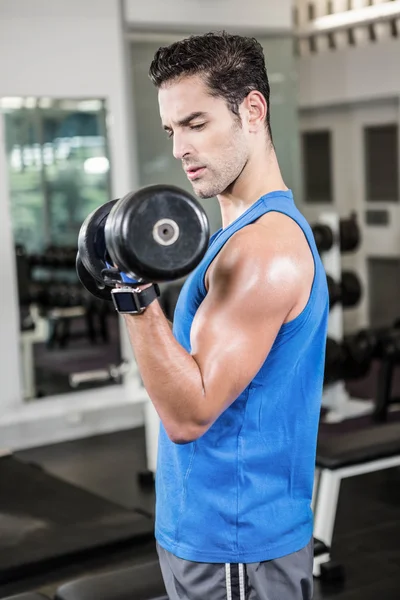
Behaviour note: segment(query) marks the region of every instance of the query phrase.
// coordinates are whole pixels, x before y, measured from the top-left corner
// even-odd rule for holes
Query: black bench
[[[56,593],[55,600],[168,600],[165,589],[158,560],[143,564],[118,570],[108,573],[81,578],[67,583],[60,586]]]
[[[400,465],[400,422],[391,422],[380,424],[369,423],[359,428],[355,418],[351,430],[343,431],[329,431],[330,426],[326,426],[320,430],[318,439],[315,482],[313,499],[314,519],[314,536],[326,546],[329,554],[334,528],[341,481],[342,479],[398,466]],[[313,572],[318,577],[320,565],[329,560],[325,553],[324,560],[317,561]]]

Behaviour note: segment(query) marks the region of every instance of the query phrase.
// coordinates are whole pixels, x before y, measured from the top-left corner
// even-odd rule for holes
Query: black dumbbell
[[[334,243],[334,236],[332,230],[327,224],[318,223],[312,226],[313,236],[319,253],[329,251],[332,247]]]
[[[330,308],[333,308],[336,304],[341,303],[344,308],[349,308],[354,307],[359,303],[362,296],[362,288],[361,283],[356,273],[349,271],[343,271],[341,275],[341,283],[336,282],[330,275],[327,275],[328,292],[329,294]]]
[[[112,208],[105,224],[105,238],[107,250],[113,262],[122,271],[134,279],[158,283],[172,281],[185,276],[193,270],[203,257],[208,247],[209,227],[207,215],[197,200],[187,192],[174,186],[153,185],[127,195],[116,203]]]
[[[342,292],[340,283],[335,281],[331,275],[327,275],[327,281],[329,297],[329,304],[330,310],[337,304],[341,301],[341,294]]]
[[[375,354],[377,358],[386,360],[390,360],[394,362],[400,362],[400,330],[395,328],[386,329],[382,331],[377,337],[377,341],[375,349]]]
[[[355,272],[347,271],[343,271],[341,275],[341,302],[344,308],[349,308],[354,307],[360,302],[362,295],[362,288],[360,280]]]
[[[76,269],[79,280],[85,289],[92,295],[101,300],[113,301],[112,300],[111,288],[105,285],[105,283],[100,281],[91,274],[86,268],[81,259],[79,251],[76,258]]]
[[[352,213],[349,218],[340,219],[339,224],[339,235],[340,251],[343,253],[350,252],[356,250],[360,244],[361,236],[356,213]],[[321,223],[317,223],[312,226],[313,233],[317,248],[320,253],[329,251],[332,247],[335,241],[333,232],[329,225]]]
[[[86,218],[79,233],[76,266],[79,279],[90,293],[102,299],[111,300],[111,288],[121,281],[121,272],[139,283],[148,282],[156,283],[172,281],[186,276],[198,265],[207,250],[209,238],[209,225],[206,213],[198,201],[185,191],[173,186],[152,185],[127,195],[119,200],[113,200],[98,208]]]
[[[328,336],[326,343],[325,363],[324,384],[331,384],[343,379],[344,367],[346,357],[346,353],[341,343]]]
[[[340,220],[340,249],[343,253],[355,251],[358,247],[360,243],[361,239],[361,235],[356,213],[352,213],[349,218]]]
[[[345,336],[343,342],[343,347],[346,357],[343,366],[343,380],[357,379],[366,376],[370,370],[375,351],[376,343],[376,337],[372,331],[366,330],[362,330],[354,334]]]

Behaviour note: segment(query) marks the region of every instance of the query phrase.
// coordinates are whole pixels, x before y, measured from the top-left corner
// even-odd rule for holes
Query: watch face
[[[113,297],[116,307],[119,312],[137,312],[137,307],[135,303],[134,298],[131,292],[119,292],[113,294]]]

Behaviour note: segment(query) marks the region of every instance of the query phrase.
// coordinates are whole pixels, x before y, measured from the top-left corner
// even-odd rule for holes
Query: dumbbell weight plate
[[[105,268],[105,254],[106,248],[105,243],[104,230],[105,224],[111,210],[118,200],[112,200],[97,208],[89,214],[81,226],[78,238],[78,253],[83,264],[88,273],[99,283],[104,282],[100,272]]]
[[[344,364],[346,359],[346,355],[341,344],[332,338],[328,337],[326,343],[325,363],[324,382],[325,385],[334,383],[342,379]]]
[[[319,252],[324,252],[328,251],[332,248],[334,241],[334,236],[332,230],[328,225],[321,223],[316,223],[312,228],[313,233],[316,245]]]
[[[343,253],[355,251],[358,247],[360,243],[361,239],[361,235],[359,226],[357,220],[357,216],[354,212],[349,218],[340,220],[340,249]]]
[[[344,370],[343,377],[345,380],[349,380],[361,378],[367,375],[371,367],[375,343],[373,335],[372,336],[368,330],[361,330],[360,332],[346,336],[343,341],[343,347],[346,354],[346,359],[344,363]]]
[[[76,258],[76,269],[78,277],[80,281],[83,286],[89,293],[101,300],[113,301],[112,300],[111,288],[102,284],[95,279],[88,271],[85,267],[78,251]],[[104,287],[98,287],[102,285]]]
[[[111,258],[120,270],[137,279],[155,282],[168,282],[183,277],[192,271],[199,263],[207,250],[209,238],[209,224],[205,211],[197,200],[184,190],[174,186],[152,185],[127,195],[114,206],[105,225],[105,237],[107,249]]]
[[[343,271],[341,275],[341,300],[344,308],[348,308],[355,307],[359,303],[362,296],[362,288],[361,283],[356,273],[349,271]]]
[[[341,300],[341,289],[340,285],[336,282],[335,281],[332,276],[328,275],[327,276],[327,281],[329,298],[329,302],[330,310]]]

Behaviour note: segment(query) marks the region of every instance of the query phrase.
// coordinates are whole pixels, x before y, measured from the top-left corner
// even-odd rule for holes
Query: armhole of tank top
[[[306,304],[303,309],[295,318],[288,322],[282,324],[281,331],[286,333],[303,325],[312,311],[315,302],[316,292],[320,275],[320,269],[315,254],[316,250],[313,250],[312,244],[304,230],[298,222],[294,219],[293,219],[302,230],[310,249],[312,255],[314,266],[314,274],[310,293]]]
[[[297,219],[288,213],[283,211],[278,208],[274,207],[258,215],[246,225],[249,225],[254,222],[268,212],[278,212],[293,220],[301,230],[308,244],[313,258],[314,266],[314,275],[310,294],[306,305],[298,316],[290,321],[282,325],[281,330],[288,331],[294,327],[300,326],[302,322],[306,319],[313,305],[318,274],[318,268],[314,251],[307,235]],[[200,278],[201,286],[201,290],[204,296],[204,297],[208,294],[205,283],[205,279],[207,271],[225,245],[225,243],[230,239],[230,235],[208,263],[203,267]]]

